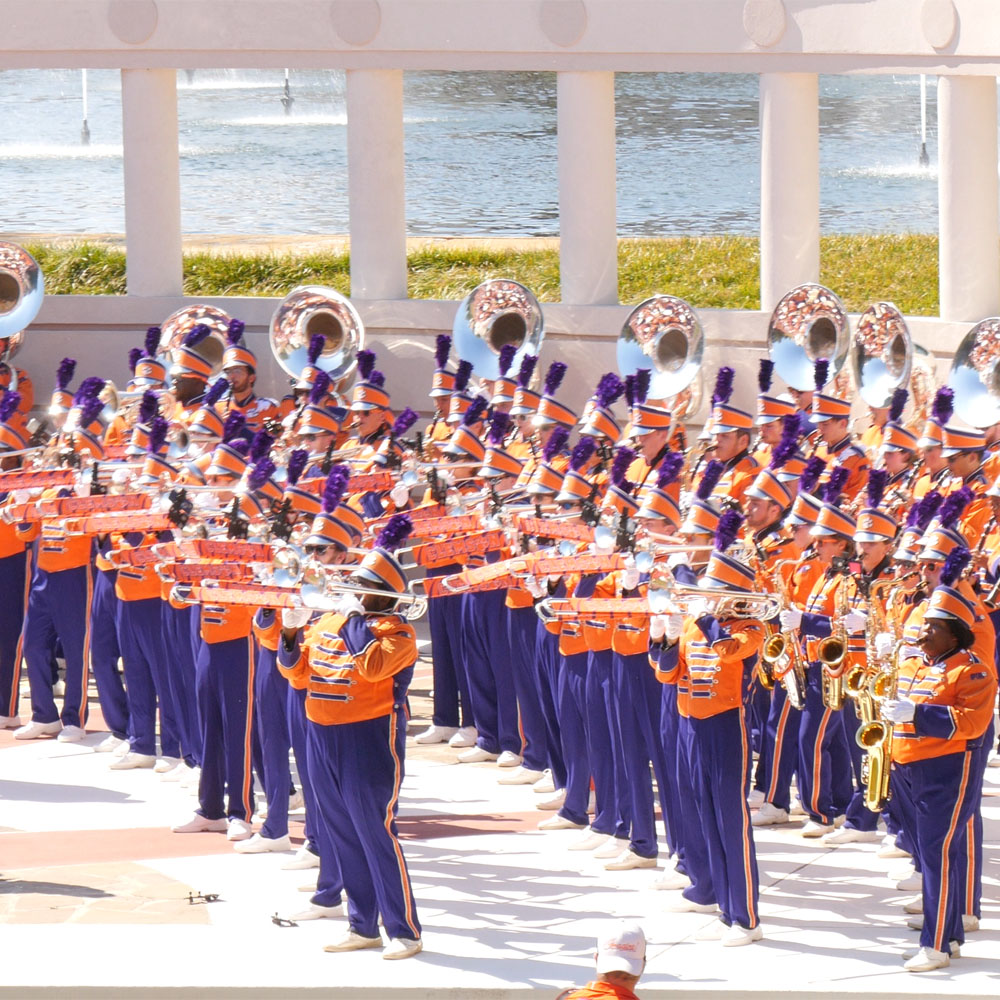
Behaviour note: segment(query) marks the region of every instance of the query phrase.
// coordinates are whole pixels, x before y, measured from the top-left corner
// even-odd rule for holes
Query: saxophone
[[[818,643],[818,658],[821,664],[821,689],[823,705],[832,710],[840,710],[843,706],[845,693],[842,666],[848,650],[848,635],[842,619],[849,613],[849,600],[846,577],[842,576],[839,582],[835,602],[834,625],[832,634]]]
[[[874,581],[869,588],[867,604],[867,617],[865,631],[866,663],[853,665],[844,675],[844,687],[846,695],[854,701],[857,714],[863,725],[872,721],[876,718],[875,706],[869,691],[869,685],[874,675],[888,665],[879,660],[876,650],[876,635],[889,631],[888,627],[885,608],[882,602],[883,595],[893,590],[898,584],[894,579]]]
[[[865,785],[864,804],[871,812],[881,812],[890,798],[890,770],[893,740],[893,725],[880,718],[874,718],[860,726],[855,736],[858,746],[867,752],[862,764],[862,779]],[[868,693],[873,705],[879,706],[886,700],[896,698],[898,689],[899,661],[906,640],[898,640],[888,663],[869,682]]]
[[[806,692],[806,666],[796,632],[785,630],[769,636],[763,647],[760,660],[766,665],[772,688],[776,680],[780,680],[786,691],[789,702],[794,709],[804,708]],[[780,570],[786,565],[798,561],[790,559],[780,561],[776,564],[772,578],[778,589],[780,600],[780,610],[785,610],[792,604],[786,581]]]

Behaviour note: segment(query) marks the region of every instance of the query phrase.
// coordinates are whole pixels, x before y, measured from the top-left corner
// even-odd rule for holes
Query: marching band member
[[[686,760],[697,813],[697,824],[686,818],[684,835],[686,871],[691,881],[672,910],[697,912],[721,912],[718,922],[698,935],[700,939],[720,939],[725,946],[742,946],[762,939],[758,910],[759,877],[745,788],[752,757],[744,706],[755,663],[765,636],[763,626],[751,617],[717,616],[713,590],[750,592],[754,584],[754,571],[725,553],[739,531],[741,516],[729,511],[720,520],[716,543],[700,585],[706,596],[691,603],[687,615],[674,614],[660,618],[650,633],[650,661],[660,682],[678,685],[681,748]]]
[[[382,957],[402,960],[422,950],[421,932],[407,866],[398,839],[395,820],[405,752],[406,696],[417,654],[414,629],[395,610],[398,596],[407,591],[404,572],[392,553],[412,529],[408,515],[393,515],[354,575],[361,585],[386,592],[385,596],[345,594],[338,607],[302,631],[310,612],[284,611],[278,667],[294,686],[307,688],[309,766],[321,819],[327,828],[340,861],[348,903],[349,929],[344,936],[324,949],[336,952],[381,947],[379,917],[390,941]]]
[[[278,420],[280,416],[278,402],[266,397],[257,397],[255,391],[257,359],[243,341],[244,323],[236,318],[229,321],[227,333],[227,345],[223,353],[222,371],[230,386],[229,398],[221,404],[219,410],[220,415],[224,420],[230,413],[237,412],[243,414],[248,428],[254,432],[263,429],[267,424]]]
[[[784,426],[783,417],[797,415],[797,407],[791,400],[771,394],[774,364],[770,359],[766,358],[759,361],[758,383],[759,391],[756,402],[756,418],[753,423],[759,430],[759,439],[753,456],[760,466],[770,465],[772,449],[780,443]]]
[[[930,417],[925,421],[917,446],[921,464],[921,474],[914,485],[913,498],[918,501],[929,491],[942,489],[949,475],[948,462],[943,456],[944,430],[953,413],[953,390],[948,387],[940,387],[935,394]]]
[[[815,452],[831,465],[836,464],[848,472],[847,480],[841,491],[846,501],[853,501],[865,485],[869,464],[865,451],[854,441],[849,432],[849,425],[851,405],[849,401],[821,392],[826,383],[829,364],[824,358],[815,363],[817,391],[813,394],[812,413],[809,421],[816,427],[820,442]]]

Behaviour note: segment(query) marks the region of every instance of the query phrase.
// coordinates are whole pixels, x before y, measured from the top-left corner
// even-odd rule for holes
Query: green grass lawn
[[[659,292],[678,295],[696,307],[745,309],[759,307],[759,243],[751,237],[724,236],[674,239],[622,240],[619,245],[619,294],[622,302],[632,304]],[[876,299],[891,300],[906,314],[936,315],[938,308],[937,236],[930,235],[827,236],[821,240],[821,281],[839,294],[851,311],[859,311]],[[321,253],[248,255],[204,253],[184,255],[184,292],[190,296],[247,295],[282,296],[297,284],[322,284],[349,294],[349,255]],[[490,277],[511,277],[525,284],[543,301],[559,301],[559,253],[549,249],[520,251],[443,247],[414,250],[409,256],[409,295],[414,298],[459,300],[478,283]],[[83,242],[70,246],[28,245],[44,272],[47,291],[54,294],[125,294],[125,252]]]

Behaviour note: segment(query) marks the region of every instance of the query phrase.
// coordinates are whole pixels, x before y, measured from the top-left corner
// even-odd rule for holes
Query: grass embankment
[[[654,294],[668,291],[701,308],[754,309],[759,303],[759,245],[750,237],[704,237],[654,240],[621,240],[619,248],[619,290],[622,303],[635,303]],[[935,315],[938,309],[937,237],[932,235],[837,236],[821,239],[821,281],[841,295],[850,310],[858,311],[879,298],[892,301],[906,314]],[[323,252],[248,255],[200,252],[184,255],[184,292],[192,296],[247,295],[282,296],[297,284],[323,284],[349,295],[349,256],[343,253]],[[479,282],[492,277],[511,277],[530,287],[542,302],[559,300],[559,255],[554,249],[513,250],[444,246],[416,249],[409,254],[409,293],[412,298],[460,299]],[[71,246],[28,245],[44,272],[47,291],[56,294],[125,294],[125,254],[121,250],[83,242]]]

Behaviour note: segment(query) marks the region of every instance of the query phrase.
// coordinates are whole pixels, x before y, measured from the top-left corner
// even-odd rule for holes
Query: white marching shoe
[[[911,958],[904,963],[904,969],[911,972],[924,972],[946,967],[950,965],[950,958],[948,953],[940,951],[927,947],[923,947]]]
[[[38,738],[42,736],[55,735],[60,732],[63,727],[61,721],[57,721],[50,723],[46,723],[31,721],[15,730],[14,735],[14,739],[21,740],[26,740]]]
[[[186,822],[171,827],[172,832],[179,833],[225,832],[227,828],[227,818],[209,819],[197,813]]]
[[[536,794],[551,794],[556,791],[551,771],[547,770],[543,772],[543,776],[534,783],[533,790]]]
[[[417,954],[422,951],[422,939],[416,939],[396,938],[390,940],[389,944],[384,948],[382,958],[385,960],[399,960],[407,958]]]
[[[227,840],[232,841],[246,841],[253,837],[253,830],[251,824],[245,821],[235,817],[228,818],[227,829]]]
[[[566,789],[559,789],[555,794],[548,798],[536,802],[536,808],[543,811],[558,810],[564,805],[566,797]]]
[[[522,762],[521,756],[509,750],[506,750],[501,752],[496,762],[499,767],[508,768],[514,768],[520,766]]]
[[[498,784],[505,785],[521,785],[534,784],[542,778],[544,772],[531,769],[521,765],[502,774],[497,780]]]
[[[958,941],[952,940],[949,945],[949,950],[950,958],[961,958],[960,946]],[[920,949],[915,949],[904,952],[902,957],[906,960],[915,959],[920,953]]]
[[[689,877],[676,869],[669,869],[662,876],[651,883],[650,888],[657,890],[664,890],[683,889],[687,887],[691,884]]]
[[[286,852],[291,850],[291,841],[287,835],[279,838],[270,838],[264,837],[259,833],[255,833],[248,839],[240,840],[234,844],[234,849],[237,853],[246,854],[252,854],[276,852]]]
[[[0,730],[5,729],[17,729],[21,727],[22,723],[21,719],[19,715],[9,716],[0,716]]]
[[[461,727],[455,734],[448,739],[448,745],[454,748],[465,748],[475,746],[478,735],[478,731],[473,727]]]
[[[64,743],[74,743],[79,742],[86,736],[86,732],[82,727],[71,725],[65,725],[59,732],[57,736],[57,741]]]
[[[610,840],[609,836],[587,828],[579,839],[568,846],[568,849],[574,851],[593,851],[605,845]]]
[[[161,757],[156,762],[153,769],[155,773],[163,775],[171,771],[180,766],[182,762],[180,758],[172,757]]]
[[[344,916],[345,910],[343,903],[328,907],[310,903],[308,907],[304,910],[292,915],[291,919],[297,922],[308,921],[322,919],[331,919]]]
[[[585,828],[585,825],[574,822],[562,816],[558,813],[538,823],[538,830],[564,830],[571,829],[580,830]]]
[[[737,923],[733,923],[724,932],[721,939],[722,945],[726,947],[736,947],[750,944],[763,939],[763,931],[759,924],[751,929],[743,927]]]
[[[629,848],[623,852],[617,857],[607,862],[604,866],[605,870],[612,871],[618,871],[645,868],[657,868],[657,858],[648,858],[639,855]]]
[[[785,824],[790,821],[789,812],[765,801],[751,818],[751,822],[754,827],[760,827],[774,825]]]
[[[431,745],[448,742],[459,732],[458,727],[440,726],[433,724],[425,730],[414,737],[414,743],[422,745]]]
[[[897,846],[895,835],[888,834],[881,840],[881,845],[876,852],[876,856],[880,858],[890,859],[895,858],[910,857],[909,853],[903,850]]]
[[[311,851],[307,847],[301,846],[294,856],[281,866],[283,870],[302,870],[316,868],[320,868],[320,861],[319,856]]]
[[[109,733],[104,739],[93,748],[96,753],[110,753],[118,749],[123,744],[127,742],[119,738],[113,734]]]
[[[487,751],[477,746],[474,746],[458,754],[457,760],[462,763],[490,762],[498,760],[499,754]]]
[[[881,840],[880,834],[876,831],[863,831],[845,827],[824,835],[821,842],[825,846],[838,846],[850,843],[875,843]]]
[[[352,930],[348,930],[344,937],[331,944],[324,946],[324,952],[341,952],[383,947],[381,937],[369,938],[363,936]]]
[[[156,761],[156,756],[143,754],[130,751],[121,756],[114,756],[109,763],[109,768],[116,770],[141,769],[153,768]]]
[[[800,829],[800,835],[805,838],[813,839],[822,837],[827,834],[833,832],[836,827],[832,824],[824,824],[810,820]]]

